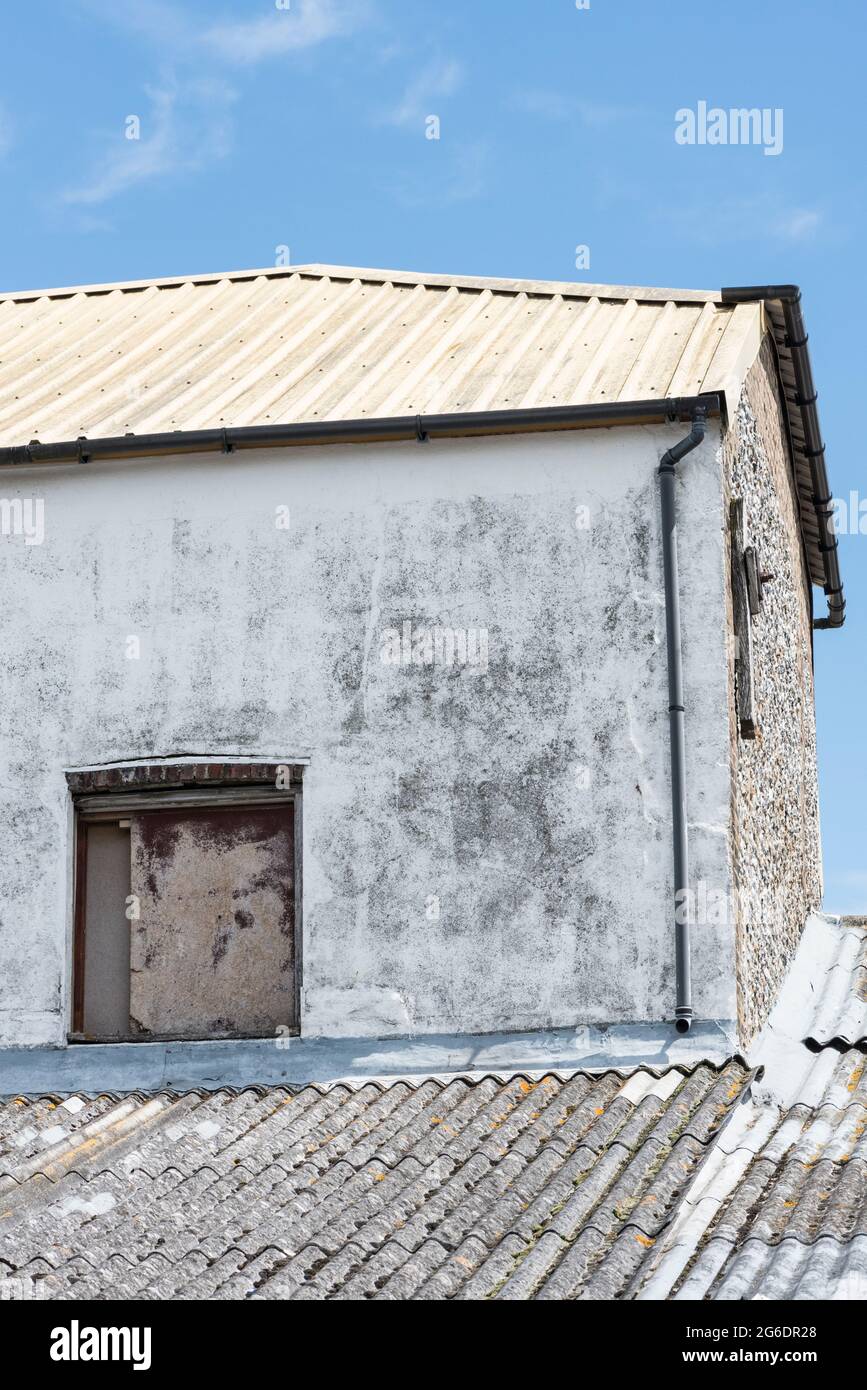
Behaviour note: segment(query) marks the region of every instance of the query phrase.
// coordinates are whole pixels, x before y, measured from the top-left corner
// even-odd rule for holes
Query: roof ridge
[[[584,299],[596,298],[620,300],[640,299],[658,302],[720,302],[721,291],[632,285],[616,285],[514,277],[499,277],[436,273],[322,263],[305,263],[188,274],[0,292],[0,301],[23,301],[41,298],[66,297],[76,294],[104,294],[117,290],[133,292],[151,288],[169,288],[191,283],[200,284],[263,278],[275,279],[301,276],[347,280],[361,280],[378,284],[424,285],[439,288],[486,289],[515,294],[526,293],[553,297],[560,295]]]

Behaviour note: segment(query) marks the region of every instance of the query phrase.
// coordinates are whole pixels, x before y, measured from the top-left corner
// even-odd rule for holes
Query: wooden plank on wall
[[[757,724],[754,697],[750,607],[745,560],[745,534],[743,500],[739,498],[732,501],[730,511],[731,557],[735,644],[735,684],[736,706],[741,737],[754,740],[757,733]]]
[[[129,1031],[130,924],[125,915],[126,900],[130,890],[130,833],[115,823],[81,826],[79,834],[87,836],[83,998],[83,1031],[87,1037],[124,1038]]]

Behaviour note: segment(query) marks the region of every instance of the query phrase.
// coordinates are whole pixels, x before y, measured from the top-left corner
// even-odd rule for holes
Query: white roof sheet
[[[489,279],[312,265],[0,295],[0,446],[188,430],[660,399],[715,391],[735,393],[758,350],[765,323],[762,304],[723,306],[714,292]]]

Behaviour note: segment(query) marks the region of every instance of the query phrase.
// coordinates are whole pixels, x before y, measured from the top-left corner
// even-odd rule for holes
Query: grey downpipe
[[[696,406],[690,433],[665,453],[659,464],[660,493],[667,645],[673,838],[673,868],[676,981],[675,1028],[680,1033],[688,1033],[692,1022],[690,931],[687,893],[689,882],[684,723],[684,699],[677,547],[676,466],[687,455],[700,445],[706,434],[707,407]]]

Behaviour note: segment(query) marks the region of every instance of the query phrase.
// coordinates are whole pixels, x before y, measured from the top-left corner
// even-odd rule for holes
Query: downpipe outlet
[[[694,410],[690,433],[665,453],[659,464],[661,523],[663,555],[668,678],[673,844],[673,908],[675,943],[676,986],[675,1029],[680,1034],[688,1033],[692,1024],[690,931],[688,886],[689,878],[685,759],[685,720],[677,543],[676,491],[677,464],[703,442],[706,433],[707,407],[699,405]]]

